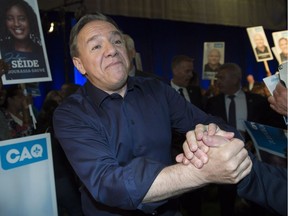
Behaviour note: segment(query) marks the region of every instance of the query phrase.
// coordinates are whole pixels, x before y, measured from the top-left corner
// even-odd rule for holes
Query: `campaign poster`
[[[271,60],[273,59],[273,56],[268,42],[263,28],[262,26],[258,26],[256,27],[252,27],[246,28],[253,51],[257,62],[261,62]]]
[[[254,122],[245,121],[244,123],[247,130],[249,134],[253,141],[257,156],[260,160],[277,166],[281,166],[286,167],[287,161],[287,130],[280,128],[273,127],[268,125],[261,124]]]
[[[272,33],[273,41],[274,41],[275,51],[274,53],[279,64],[281,64],[287,61],[288,61],[288,30],[282,30],[284,31],[280,31],[274,32]]]
[[[274,55],[278,63],[281,64],[280,56],[278,51],[275,46],[273,47],[271,47],[272,52]]]
[[[5,0],[1,0],[0,17],[0,59],[4,60],[9,66],[9,70],[2,77],[3,84],[15,84],[37,82],[52,81],[47,55],[42,29],[38,6],[37,0],[19,0],[15,1]]]
[[[2,141],[0,141],[0,177],[1,181],[0,188],[0,216],[57,216],[57,206],[54,175],[50,135],[51,134],[47,133],[38,135],[30,136]]]
[[[218,68],[224,63],[225,46],[225,42],[204,42],[203,59],[203,68],[202,79],[205,80],[214,80],[217,73]]]

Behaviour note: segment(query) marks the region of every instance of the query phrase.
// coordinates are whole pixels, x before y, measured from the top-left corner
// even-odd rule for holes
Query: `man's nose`
[[[115,56],[118,52],[115,46],[116,45],[110,42],[107,42],[105,46],[105,55],[108,56]]]

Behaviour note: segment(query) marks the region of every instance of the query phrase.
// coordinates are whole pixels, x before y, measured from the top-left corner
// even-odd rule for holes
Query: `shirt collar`
[[[103,101],[108,97],[109,97],[109,94],[93,85],[88,79],[86,83],[84,86],[84,87],[86,91],[86,96],[90,98],[97,106],[100,106]],[[128,77],[127,82],[127,91],[126,93],[133,90],[135,86],[139,86],[135,81],[134,77]]]
[[[243,94],[243,92],[240,88],[238,91],[233,94],[233,96],[234,94],[236,98],[237,97]],[[225,94],[225,96],[227,99],[229,95]]]
[[[177,92],[180,88],[184,89],[184,87],[181,87],[177,85],[173,82],[173,78],[171,81],[171,87],[173,87]]]

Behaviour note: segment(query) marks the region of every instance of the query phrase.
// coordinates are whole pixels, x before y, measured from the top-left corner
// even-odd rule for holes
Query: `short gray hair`
[[[134,41],[131,37],[130,35],[126,34],[123,35],[125,41],[126,47],[129,51],[130,50],[135,49],[135,45]]]
[[[118,26],[113,19],[101,13],[97,12],[98,13],[84,15],[84,16],[80,18],[78,22],[73,27],[70,34],[70,42],[69,40],[70,48],[70,53],[71,57],[75,57],[79,56],[79,53],[77,45],[77,38],[79,33],[84,26],[89,23],[93,21],[98,21],[96,20],[105,21],[110,23],[113,25],[120,31],[119,27]]]
[[[229,71],[229,76],[233,76],[231,77],[236,78],[239,80],[243,79],[242,78],[242,71],[239,65],[235,63],[224,63],[224,64],[220,66],[217,70],[218,72],[221,71],[226,70],[224,71]]]

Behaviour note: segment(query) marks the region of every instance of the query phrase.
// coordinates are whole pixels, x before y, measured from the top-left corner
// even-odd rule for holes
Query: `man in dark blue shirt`
[[[54,130],[72,166],[83,184],[81,191],[82,195],[83,211],[86,216],[136,215],[175,215],[176,210],[171,203],[173,197],[210,183],[237,183],[250,172],[252,164],[249,156],[242,143],[231,140],[233,134],[224,131],[234,131],[239,137],[239,133],[219,119],[209,116],[183,98],[173,89],[166,84],[153,78],[128,77],[129,61],[122,34],[115,23],[107,17],[101,14],[83,16],[72,29],[70,37],[70,50],[73,62],[82,75],[86,76],[88,80],[86,84],[62,103],[54,113]],[[173,165],[171,154],[171,128],[181,133],[189,132],[186,142],[190,143],[193,157],[192,164],[186,165],[179,163]],[[203,133],[194,134],[192,130],[200,123],[207,125],[213,122],[221,127],[207,127],[215,134],[223,135],[229,140],[215,148],[209,148],[201,141]]]

